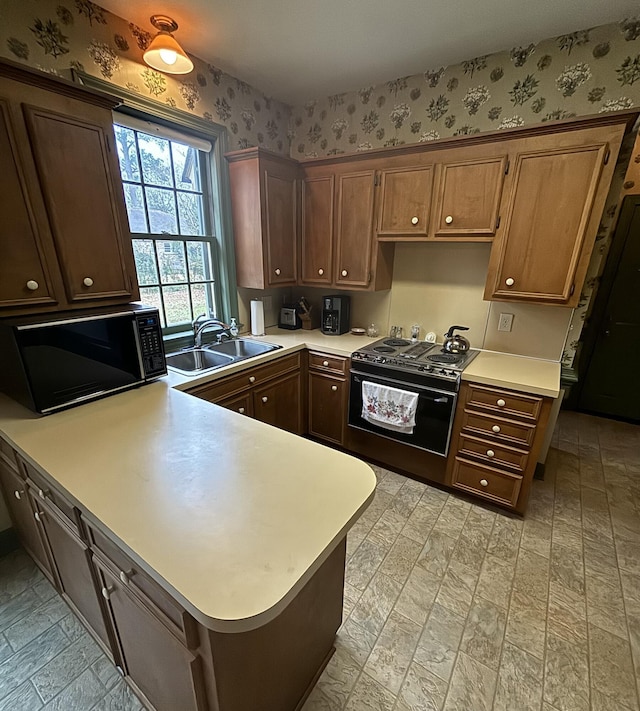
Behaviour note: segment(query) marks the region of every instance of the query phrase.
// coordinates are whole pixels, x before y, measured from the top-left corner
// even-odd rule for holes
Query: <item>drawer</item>
[[[345,376],[349,368],[349,359],[339,356],[329,355],[313,351],[309,351],[309,369]]]
[[[5,440],[0,437],[0,461],[4,462],[12,471],[19,473],[19,471],[14,450]]]
[[[465,409],[463,416],[461,429],[463,434],[471,434],[509,445],[528,449],[533,443],[536,431],[536,425],[516,422],[493,416],[473,412]]]
[[[80,526],[79,511],[31,465],[21,460],[23,466],[37,498],[46,502],[56,515],[60,518],[80,537]]]
[[[130,559],[119,547],[84,518],[83,519],[93,551],[103,561],[116,577],[120,579],[136,596],[149,612],[161,622],[184,644],[190,648],[196,648],[198,644],[197,639],[197,629],[195,621],[173,598],[135,564]]]
[[[224,408],[229,409],[253,418],[253,400],[251,392],[246,392],[246,393],[226,399],[217,401],[217,404]]]
[[[216,402],[247,389],[264,383],[287,372],[300,369],[300,352],[268,362],[263,365],[248,369],[236,375],[232,375],[198,387],[188,391],[192,395],[212,402]]]
[[[451,485],[455,488],[491,501],[512,507],[516,505],[522,482],[522,477],[497,470],[493,468],[478,464],[456,457],[453,470]]]
[[[462,434],[460,434],[458,442],[458,454],[467,458],[476,459],[497,468],[506,468],[512,470],[517,473],[525,472],[528,459],[528,454],[513,448],[507,447],[499,443],[493,442]]]
[[[491,387],[472,384],[467,384],[468,392],[465,405],[470,408],[493,412],[506,417],[513,417],[533,421],[538,421],[544,398],[537,396],[532,396]]]

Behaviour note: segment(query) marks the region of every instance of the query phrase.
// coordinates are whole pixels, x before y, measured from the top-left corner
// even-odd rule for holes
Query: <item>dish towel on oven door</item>
[[[412,435],[414,429],[418,399],[418,394],[391,387],[381,385],[363,380],[362,385],[362,418],[370,423],[389,430]]]

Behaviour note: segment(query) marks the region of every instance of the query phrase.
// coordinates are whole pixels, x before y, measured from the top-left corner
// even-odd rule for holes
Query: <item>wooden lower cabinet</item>
[[[301,376],[300,372],[295,372],[253,390],[253,410],[255,419],[296,434],[302,434],[303,430],[301,406],[302,399],[301,386]]]
[[[309,355],[308,398],[308,430],[310,435],[328,442],[342,446],[346,446],[347,410],[348,406],[349,386],[348,380],[349,370],[349,359],[343,357],[311,351]]]

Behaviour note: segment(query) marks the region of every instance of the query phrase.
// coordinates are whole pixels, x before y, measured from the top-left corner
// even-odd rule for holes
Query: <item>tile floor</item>
[[[338,635],[335,654],[304,707],[304,711],[616,711],[639,711],[640,675],[640,427],[564,412],[556,430],[544,481],[536,481],[525,520],[510,517],[378,468],[378,490],[374,502],[349,535],[344,622]],[[0,711],[138,711],[141,707],[119,675],[24,553],[18,552],[0,560]]]

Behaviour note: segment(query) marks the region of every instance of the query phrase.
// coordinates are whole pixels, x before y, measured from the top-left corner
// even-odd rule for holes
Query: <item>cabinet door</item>
[[[487,288],[485,298],[543,301],[549,303],[566,303],[573,293],[573,283],[603,163],[606,147],[603,143],[570,148],[522,153],[517,155],[514,168],[514,179],[503,237],[500,243],[495,243],[491,255]]]
[[[218,401],[215,403],[225,408],[229,409],[253,418],[253,401],[251,392],[247,392],[247,393],[234,397]]]
[[[0,96],[0,209],[2,216],[0,223],[0,308],[42,304],[54,304],[55,300],[46,266],[42,245],[43,233],[48,237],[47,226],[37,223],[19,155],[8,102]],[[31,185],[30,190],[39,196],[38,187]]]
[[[298,434],[303,434],[301,411],[302,402],[301,395],[301,378],[300,373],[296,372],[275,381],[268,383],[261,387],[256,387],[253,391],[254,415],[256,419],[282,429]]]
[[[422,168],[399,169],[382,171],[380,187],[380,208],[377,231],[379,235],[414,235],[423,237],[427,236],[430,215],[433,171],[431,166]]]
[[[296,230],[296,181],[294,177],[281,175],[271,172],[267,168],[264,175],[264,220],[266,228],[267,256],[267,282],[271,286],[295,285],[297,273]]]
[[[107,599],[110,613],[117,634],[124,671],[158,711],[198,711],[206,708],[203,689],[200,659],[183,646],[165,626],[145,608],[134,593],[94,558],[93,562],[100,572],[103,596]]]
[[[337,194],[336,240],[335,285],[347,287],[367,287],[371,277],[371,255],[373,234],[374,170],[338,175]]]
[[[29,498],[27,485],[22,478],[0,459],[0,484],[4,493],[7,506],[14,526],[22,544],[43,571],[48,579],[53,583],[53,577],[49,560],[44,545],[41,533],[34,515]]]
[[[107,648],[111,647],[98,594],[97,585],[90,562],[90,553],[87,545],[70,530],[55,514],[49,506],[32,495],[32,503],[43,526],[57,573],[62,595],[72,604]]]
[[[301,283],[312,285],[330,285],[332,281],[333,236],[334,214],[333,210],[334,200],[334,188],[335,180],[334,176],[306,178],[302,184],[302,224],[301,247]]]
[[[125,250],[132,250],[124,206],[124,200],[120,179],[114,168],[114,158],[108,155],[111,148],[108,142],[113,134],[109,112],[105,112],[107,121],[103,124],[30,106],[24,106],[32,148],[62,269],[68,301],[81,302],[109,297],[134,298],[138,295],[126,267]]]
[[[345,381],[321,374],[310,372],[309,377],[309,433],[317,437],[344,446],[344,435],[347,415],[346,404],[347,387]]]
[[[441,166],[441,172],[434,235],[440,237],[466,239],[475,236],[480,238],[494,235],[497,227],[498,213],[507,160],[505,155],[501,157],[465,162],[446,163]]]

